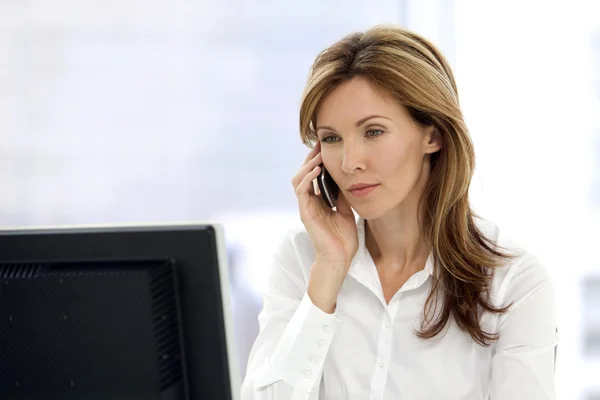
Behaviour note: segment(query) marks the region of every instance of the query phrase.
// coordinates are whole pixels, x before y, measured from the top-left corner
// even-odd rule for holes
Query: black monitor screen
[[[228,283],[222,234],[218,226],[205,224],[133,227],[58,228],[0,231],[0,399],[102,399],[153,400],[237,399],[238,382],[233,371]]]

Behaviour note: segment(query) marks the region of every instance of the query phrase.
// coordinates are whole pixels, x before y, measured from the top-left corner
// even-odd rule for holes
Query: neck
[[[393,209],[378,218],[365,221],[365,245],[379,269],[391,273],[406,273],[411,274],[423,268],[429,255],[431,246],[421,229],[424,225],[424,212],[421,208],[421,215],[417,215],[418,204],[423,191],[428,174],[425,173],[403,202]]]
[[[419,227],[416,214],[410,213],[403,213],[399,209],[394,216],[386,214],[386,217],[373,220],[365,221],[365,244],[373,259],[379,267],[396,272],[417,272],[413,269],[422,269],[429,254],[429,246]]]

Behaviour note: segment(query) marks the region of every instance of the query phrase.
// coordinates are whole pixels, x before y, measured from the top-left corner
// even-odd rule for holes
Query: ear
[[[443,145],[443,140],[441,135],[434,125],[430,125],[425,128],[423,146],[424,144],[424,152],[427,154],[432,154],[442,149]]]

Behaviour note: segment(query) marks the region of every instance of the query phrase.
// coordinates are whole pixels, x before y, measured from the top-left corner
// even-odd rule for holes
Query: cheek
[[[381,150],[380,156],[373,161],[377,163],[376,169],[378,173],[390,192],[390,198],[397,200],[404,197],[418,181],[421,174],[422,166],[422,154],[419,153],[418,148],[411,143],[398,143]]]
[[[341,153],[334,148],[329,147],[327,148],[322,148],[321,153],[322,162],[325,167],[335,180],[342,176],[342,159],[340,155]]]
[[[335,168],[336,163],[335,158],[331,151],[322,149],[321,151],[321,155],[322,163],[328,171],[332,172]]]
[[[377,167],[375,168],[381,173],[387,175],[394,175],[403,171],[412,163],[410,149],[404,143],[395,143],[392,145],[382,146],[373,158],[373,161]]]
[[[325,168],[334,181],[338,185],[343,185],[343,173],[341,167],[341,163],[336,156],[335,152],[329,151],[330,149],[321,152],[322,163]]]

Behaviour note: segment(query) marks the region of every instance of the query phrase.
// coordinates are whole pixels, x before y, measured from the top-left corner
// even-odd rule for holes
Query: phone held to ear
[[[328,172],[325,168],[323,164],[320,164],[321,171],[317,179],[317,182],[323,199],[327,205],[331,208],[336,207],[339,194],[339,188]]]

